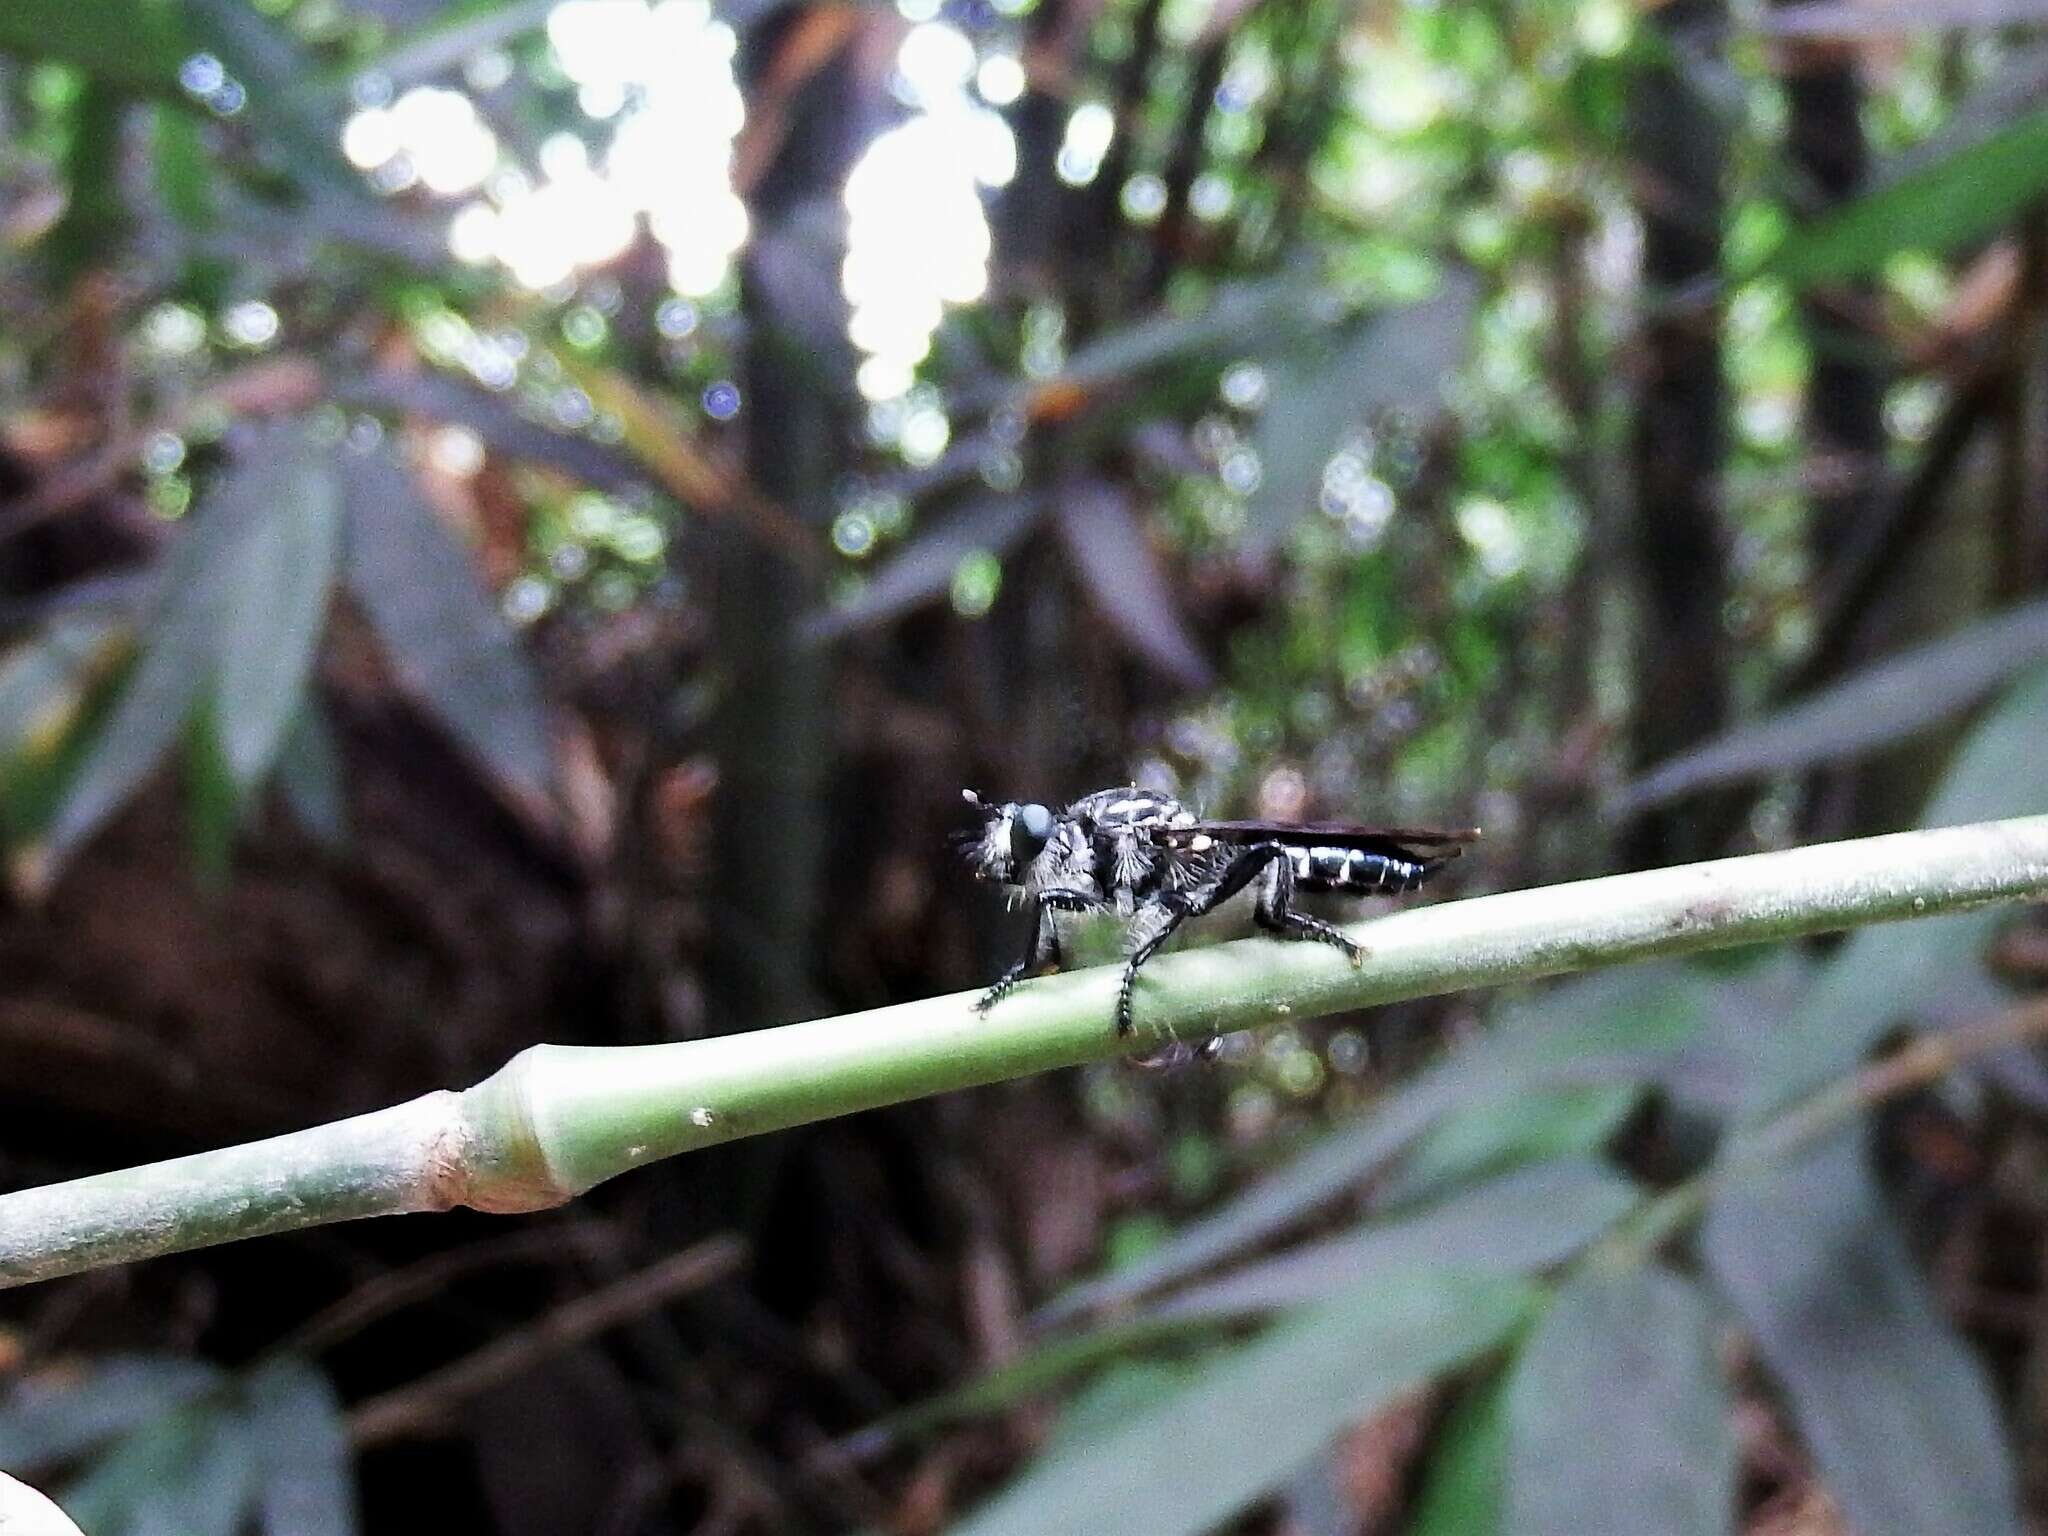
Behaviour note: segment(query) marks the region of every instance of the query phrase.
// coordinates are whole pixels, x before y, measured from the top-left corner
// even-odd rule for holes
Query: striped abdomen
[[[1439,861],[1412,860],[1353,848],[1310,845],[1287,845],[1287,855],[1296,889],[1304,891],[1365,895],[1402,893],[1416,889],[1439,867]]]

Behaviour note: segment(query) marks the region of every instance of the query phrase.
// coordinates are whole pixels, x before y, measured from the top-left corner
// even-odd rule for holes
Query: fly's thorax
[[[1126,830],[1141,833],[1151,833],[1170,827],[1193,825],[1195,817],[1172,796],[1135,786],[1123,786],[1096,792],[1073,803],[1065,813],[1095,831],[1114,834]]]

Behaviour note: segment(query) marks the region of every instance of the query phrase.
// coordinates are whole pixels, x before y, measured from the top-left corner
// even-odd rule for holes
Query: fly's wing
[[[1240,845],[1272,841],[1290,844],[1348,848],[1416,862],[1437,863],[1459,856],[1465,846],[1481,837],[1479,828],[1453,829],[1392,828],[1338,822],[1292,823],[1256,820],[1242,821],[1201,820],[1187,826],[1173,828],[1159,834],[1162,839],[1180,844],[1200,836],[1221,844]]]

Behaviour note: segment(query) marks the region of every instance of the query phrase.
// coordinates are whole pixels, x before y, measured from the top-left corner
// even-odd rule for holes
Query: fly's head
[[[1041,803],[991,803],[968,789],[962,796],[985,818],[981,832],[968,838],[967,854],[977,879],[1030,891],[1045,889],[1093,890],[1094,881],[1087,838],[1077,823]]]

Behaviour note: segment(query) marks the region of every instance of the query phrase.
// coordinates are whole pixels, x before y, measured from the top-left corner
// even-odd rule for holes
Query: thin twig
[[[744,1245],[734,1237],[720,1234],[565,1305],[526,1328],[514,1332],[414,1382],[362,1402],[349,1415],[350,1440],[360,1450],[403,1436],[436,1431],[462,1403],[558,1354],[635,1317],[734,1274],[744,1261]]]
[[[2017,1044],[2048,1037],[2048,1000],[2033,1002],[1969,1026],[1922,1035],[1895,1053],[1825,1086],[1779,1114],[1712,1167],[1658,1195],[1588,1261],[1598,1263],[1635,1263],[1703,1217],[1714,1196],[1728,1185],[1785,1164],[1879,1104],[1935,1082],[1980,1057]]]
[[[436,1254],[401,1268],[376,1275],[306,1321],[279,1346],[279,1352],[304,1357],[328,1350],[387,1316],[440,1293],[459,1280],[482,1271],[530,1263],[556,1263],[593,1256],[608,1243],[591,1222],[573,1221],[537,1226]]]
[[[1986,365],[1962,382],[1932,430],[1916,467],[1884,512],[1863,525],[1854,544],[1844,552],[1837,578],[1817,600],[1816,642],[1774,691],[1779,700],[1798,697],[1839,671],[1873,605],[1937,519],[1955,474],[2005,385],[2001,370]]]

